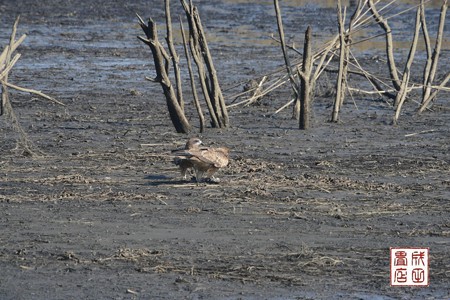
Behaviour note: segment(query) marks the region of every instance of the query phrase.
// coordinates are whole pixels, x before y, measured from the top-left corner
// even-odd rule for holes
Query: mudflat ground
[[[160,87],[143,79],[154,74],[150,52],[136,37],[140,32],[134,14],[151,17],[164,24],[162,4],[157,1],[72,1],[5,1],[0,4],[0,42],[6,46],[15,16],[21,15],[18,32],[29,35],[18,51],[23,55],[9,78],[12,83],[42,91],[65,103],[63,107],[28,94],[11,91],[12,106],[30,140],[44,156],[30,156],[16,148],[17,135],[4,115],[0,118],[0,299],[449,299],[450,263],[450,193],[448,93],[440,95],[433,109],[420,116],[415,115],[416,102],[407,101],[398,126],[391,126],[393,110],[389,101],[372,95],[356,94],[344,104],[340,123],[329,123],[332,99],[326,92],[334,80],[333,74],[318,86],[311,130],[299,131],[289,109],[273,116],[274,111],[290,99],[290,90],[287,85],[272,92],[255,105],[229,109],[231,127],[223,130],[209,129],[199,135],[206,145],[225,145],[233,149],[230,165],[219,172],[220,184],[197,184],[182,180],[169,155],[170,150],[181,146],[189,136],[175,133],[169,119]],[[243,1],[196,1],[210,38],[210,46],[228,103],[248,80],[271,72],[284,64],[279,47],[269,36],[277,30],[271,2],[247,3]],[[430,286],[426,288],[394,288],[389,285],[389,247],[430,247]],[[312,25],[318,39],[326,39],[336,32],[334,8],[292,1],[282,5],[289,38],[300,44],[306,25]],[[359,49],[362,60],[372,70],[384,72],[383,51]],[[413,17],[412,12],[394,22],[406,41]],[[439,76],[448,72],[448,48],[443,51]],[[431,30],[436,27],[439,10],[434,6],[429,9]],[[189,108],[192,125],[198,126],[193,109]],[[179,4],[173,0],[174,11],[179,15]]]

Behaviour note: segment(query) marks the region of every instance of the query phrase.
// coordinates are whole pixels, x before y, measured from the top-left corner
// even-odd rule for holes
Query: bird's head
[[[199,138],[195,137],[191,138],[190,138],[186,144],[186,149],[190,149],[198,147],[203,144],[201,140]]]

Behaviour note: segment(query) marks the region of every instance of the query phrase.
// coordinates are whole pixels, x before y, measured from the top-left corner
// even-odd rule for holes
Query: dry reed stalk
[[[324,48],[323,51],[319,52],[318,55],[314,55],[314,60],[318,58],[320,58],[319,62],[316,67],[316,70],[313,77],[315,82],[326,68],[329,64],[335,54],[333,53],[329,56],[329,54],[336,45],[337,42],[339,38],[339,35],[336,35],[329,43],[329,45]],[[325,64],[325,61],[327,57],[329,58]]]
[[[263,77],[259,83],[258,82],[258,86],[254,89],[253,95],[249,98],[247,102],[244,106],[248,106],[257,101],[262,97],[261,92],[261,88],[264,83],[267,79],[267,76],[263,76]]]
[[[348,90],[354,92],[363,94],[372,95],[380,95],[382,92],[383,91],[376,90],[371,91],[367,90],[360,89],[356,88],[348,87]],[[388,90],[384,91],[384,92],[389,93],[387,92],[393,93],[391,92],[396,92],[396,91],[392,89],[393,90]]]
[[[9,73],[20,57],[20,53],[13,56],[13,53],[25,39],[27,35],[23,34],[19,39],[16,40],[16,36],[17,28],[20,18],[16,17],[10,37],[9,45],[7,45],[0,56],[0,81],[2,85],[2,93],[0,107],[0,115],[6,114],[6,115],[11,121],[13,129],[19,134],[19,138],[17,141],[17,148],[22,147],[25,154],[34,156],[44,154],[40,150],[36,149],[25,131],[22,127],[12,107],[9,97],[9,88],[24,92],[32,93],[52,101],[60,105],[64,105],[63,103],[39,91],[24,88],[8,82]]]
[[[293,98],[295,99],[292,99],[281,107],[274,112],[273,115],[274,115],[280,112],[293,103],[295,103],[293,102],[297,99]]]
[[[374,86],[375,92],[367,91],[361,91],[365,93],[379,93],[379,94],[390,98],[395,99],[396,95],[386,82],[381,78],[364,70],[359,64],[355,64],[348,60],[348,65],[355,67],[361,71],[349,70],[347,72],[366,77],[369,82]],[[358,11],[360,12],[353,17],[353,29],[350,31],[353,33],[361,30],[375,20],[377,20],[373,15],[372,11],[374,3],[372,3],[372,7],[369,5],[368,0],[363,1],[361,0],[357,5],[362,7],[354,12]],[[328,63],[331,59],[333,55],[337,54],[332,50],[339,36],[340,35],[336,35],[333,42],[327,47],[321,46],[322,51],[321,51],[314,55],[314,59],[318,59],[316,58],[327,50],[332,56],[321,56],[321,63],[328,57]],[[316,80],[320,76],[323,71],[330,71],[330,68],[325,67],[316,69],[315,76]],[[386,36],[386,31],[385,33],[367,38],[356,42],[350,41],[349,45],[353,45],[377,37],[381,35]],[[378,14],[383,11],[386,11],[396,1],[394,0],[377,10]],[[413,9],[413,7],[396,14],[397,15]],[[267,87],[273,80],[269,79],[266,84]],[[389,20],[392,17],[388,17],[383,20]],[[278,73],[277,72],[271,72],[271,75]],[[365,4],[367,4],[368,8],[364,8]],[[389,45],[389,37],[387,37],[388,43]],[[286,104],[282,108],[288,107]],[[278,39],[276,41],[281,43]],[[297,52],[299,50],[293,49]],[[301,63],[297,65],[300,67]],[[379,4],[376,1],[375,4]],[[366,16],[369,14],[370,12],[370,16]],[[245,103],[246,101],[241,102]]]
[[[385,89],[381,86],[383,85],[387,88],[390,88],[389,84],[383,81],[377,77],[364,70],[357,59],[352,53],[352,60],[355,62],[350,62],[351,65],[359,70],[360,71],[353,71],[355,70],[350,71],[350,73],[365,77],[373,87],[375,91],[368,92],[370,91],[361,91],[364,93],[368,94],[372,93],[373,94],[377,94],[381,96],[383,95],[388,97],[391,98],[395,98],[395,96],[396,90],[392,88],[390,89]]]
[[[332,49],[336,47],[336,43],[339,37],[337,34],[332,40],[328,42],[321,46],[319,51],[313,55],[313,61],[319,59],[319,63],[315,64],[316,68],[314,75],[314,83],[319,77],[326,68],[332,59],[335,54]],[[264,75],[269,78],[280,73],[282,74],[274,79],[269,79],[265,81],[266,88],[264,89],[261,85],[261,94],[259,94],[259,98],[274,90],[278,88],[291,81],[286,73],[286,67],[284,67],[268,73]],[[291,105],[296,99],[289,101],[279,109],[272,114],[276,114],[280,112]],[[248,103],[252,99],[250,98],[227,106],[228,108]],[[298,69],[302,68],[302,63],[299,59],[295,59],[292,63]],[[250,91],[247,91],[233,96],[232,98],[237,97],[244,95]],[[296,72],[292,76],[297,77]],[[281,43],[280,41],[275,39],[277,42]],[[295,49],[296,53],[299,51]],[[327,55],[331,53],[330,57]],[[325,62],[327,56],[328,60]]]
[[[282,78],[279,78],[272,83],[272,84],[259,94],[258,93],[258,98],[262,97],[267,94],[280,87],[287,83],[289,81],[288,79],[284,79],[284,76],[280,77]],[[248,103],[249,101],[253,101],[253,98],[249,98],[247,99],[246,99],[237,103],[232,104],[227,106],[229,108],[244,104]]]
[[[29,93],[34,94],[51,101],[59,105],[64,106],[65,106],[65,104],[52,97],[45,94],[40,91],[31,89],[24,88],[8,82],[1,80],[1,83],[7,86],[16,90]]]

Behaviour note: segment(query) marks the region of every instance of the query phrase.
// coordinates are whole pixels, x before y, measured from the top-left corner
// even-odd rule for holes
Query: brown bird
[[[203,178],[203,176],[206,172],[205,178],[210,180],[214,182],[220,181],[212,176],[220,169],[228,165],[229,161],[229,157],[230,149],[226,147],[220,147],[216,148],[208,147],[200,147],[202,148],[190,149],[182,150],[173,152],[181,159],[185,158],[184,159],[190,162],[196,174],[196,179],[199,183]]]
[[[188,179],[187,178],[187,173],[188,169],[190,169],[194,167],[192,163],[187,158],[183,157],[175,157],[173,161],[175,165],[179,165],[180,172],[184,180]],[[198,138],[194,137],[189,139],[186,143],[184,148],[180,149],[172,150],[172,153],[175,153],[179,151],[188,150],[195,150],[200,148],[200,145],[202,145],[202,141]]]

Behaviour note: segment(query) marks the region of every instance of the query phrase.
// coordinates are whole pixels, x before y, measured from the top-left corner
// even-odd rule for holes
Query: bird
[[[173,161],[175,165],[179,166],[180,172],[184,180],[188,179],[187,178],[187,170],[193,168],[193,164],[186,158],[176,156]],[[172,153],[175,153],[179,151],[188,150],[194,150],[199,149],[202,144],[203,144],[201,140],[200,139],[196,137],[191,137],[186,143],[184,148],[182,149],[178,149],[172,150]]]
[[[184,159],[191,163],[196,175],[196,180],[198,184],[205,176],[205,179],[215,183],[217,183],[221,181],[213,176],[219,169],[227,166],[229,162],[229,157],[230,149],[226,147],[219,147],[215,148],[209,147],[198,147],[198,148],[175,151],[174,154],[181,159]]]

